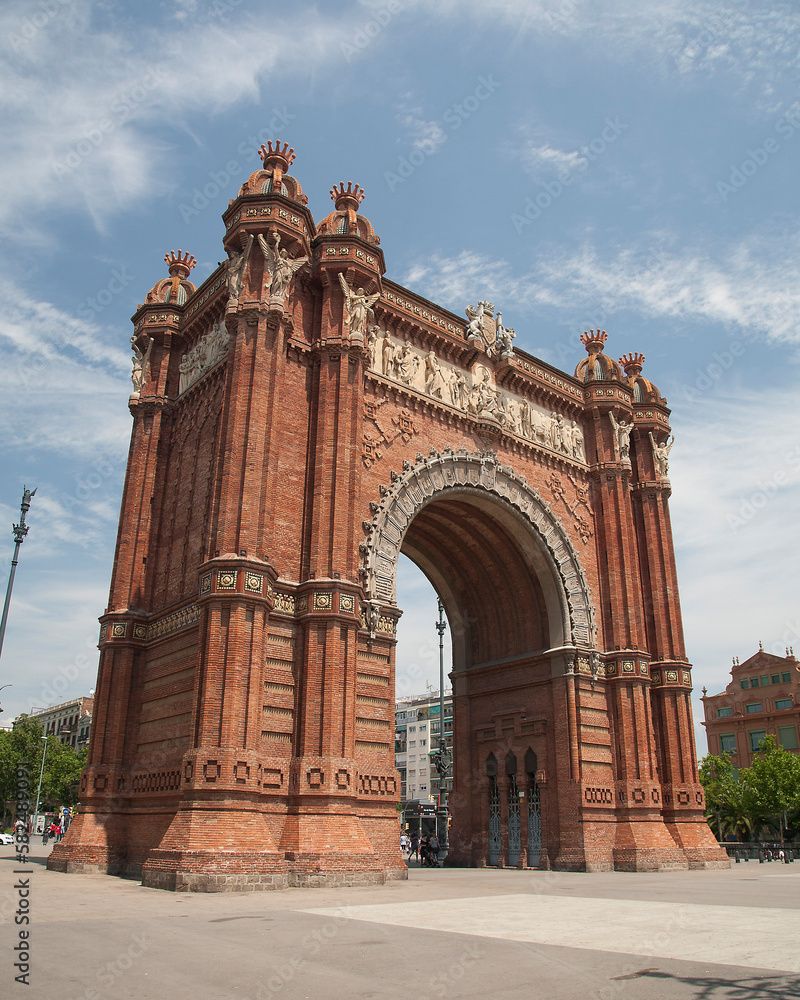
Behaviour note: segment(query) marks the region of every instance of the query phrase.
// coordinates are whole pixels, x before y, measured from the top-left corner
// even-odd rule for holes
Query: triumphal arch
[[[727,865],[704,820],[690,709],[691,671],[684,648],[668,503],[669,409],[634,353],[612,360],[602,330],[583,334],[587,354],[570,376],[514,348],[514,333],[480,287],[462,318],[387,279],[379,237],[359,210],[364,191],[350,183],[333,188],[334,212],[316,223],[292,168],[293,150],[272,142],[224,214],[226,261],[197,287],[190,280],[195,258],[180,251],[167,256],[169,275],[155,285],[134,314],[133,427],[109,603],[100,623],[100,663],[88,765],[82,777],[81,811],[48,863],[51,869],[124,873],[167,889],[224,890],[384,881],[407,874],[399,849],[399,776],[394,763],[394,658],[398,618],[394,584],[399,554],[406,553],[430,579],[445,606],[453,637],[454,777],[450,863],[584,870],[646,870]]]

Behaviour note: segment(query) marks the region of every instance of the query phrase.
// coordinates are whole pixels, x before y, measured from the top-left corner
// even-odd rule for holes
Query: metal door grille
[[[541,836],[541,800],[539,787],[534,779],[530,787],[528,803],[528,867],[538,867],[540,862],[542,841]]]
[[[489,853],[488,864],[497,865],[500,859],[502,846],[501,835],[500,796],[496,778],[491,776],[489,804]]]

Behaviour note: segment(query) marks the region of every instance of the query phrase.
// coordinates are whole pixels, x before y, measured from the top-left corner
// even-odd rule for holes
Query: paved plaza
[[[66,875],[45,870],[47,849],[35,846],[31,875],[17,875],[12,847],[0,847],[0,996],[64,1000],[206,1000],[326,1000],[541,997],[556,1000],[602,1000],[800,998],[800,865],[741,863],[726,871],[574,874],[509,870],[411,869],[409,880],[378,887],[225,894],[177,894],[144,888],[136,882],[100,875]],[[29,879],[30,986],[15,982],[17,879]]]

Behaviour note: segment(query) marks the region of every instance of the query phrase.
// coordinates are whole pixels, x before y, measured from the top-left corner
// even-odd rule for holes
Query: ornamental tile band
[[[255,573],[247,573],[245,579],[245,590],[252,593],[261,593],[263,585],[263,576]]]
[[[217,577],[217,590],[235,590],[237,579],[237,571],[231,571],[223,570],[218,572]]]

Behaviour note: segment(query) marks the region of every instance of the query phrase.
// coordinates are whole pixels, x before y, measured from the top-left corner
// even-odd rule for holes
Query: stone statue
[[[386,377],[395,377],[396,360],[399,349],[394,346],[387,331],[383,342],[382,355],[383,366],[382,371]]]
[[[131,375],[133,386],[133,394],[139,394],[146,377],[146,372],[153,344],[153,339],[148,337],[148,345],[146,351],[143,353],[137,344],[137,336],[133,335],[130,339],[133,353],[133,370]]]
[[[585,459],[584,442],[584,438],[582,430],[579,424],[573,419],[571,426],[572,450],[572,457],[584,461]]]
[[[499,392],[490,384],[490,373],[488,369],[483,369],[483,376],[480,382],[473,385],[470,395],[469,406],[469,411],[480,417],[489,417],[496,420],[499,407],[498,398]]]
[[[370,367],[376,372],[381,373],[381,368],[382,352],[379,347],[381,336],[381,329],[376,325],[372,325],[369,330],[368,345],[370,352]]]
[[[444,391],[446,387],[445,379],[435,353],[431,350],[425,358],[425,391],[432,396],[444,401]]]
[[[499,350],[501,359],[511,359],[514,355],[512,342],[515,337],[515,331],[511,328],[505,328],[502,324],[502,313],[498,311],[496,318],[496,343]]]
[[[229,299],[228,308],[235,308],[238,303],[245,269],[253,241],[253,235],[248,233],[243,250],[239,253],[231,252],[226,267],[226,282]]]
[[[364,338],[369,324],[374,321],[374,315],[372,307],[381,295],[377,292],[368,296],[363,288],[359,288],[355,295],[348,285],[343,273],[339,271],[338,275],[340,284],[344,293],[347,312],[346,322],[350,328],[350,338],[359,337]]]
[[[609,411],[609,416],[615,436],[620,461],[630,464],[630,436],[633,429],[633,423],[617,422],[614,416],[613,412]]]
[[[290,258],[286,250],[280,248],[280,234],[276,231],[272,232],[272,246],[265,240],[262,234],[258,233],[258,239],[265,261],[265,278],[264,285],[265,295],[271,302],[277,300],[281,305],[285,304],[291,282],[295,274],[308,260],[307,256],[295,259]]]
[[[411,384],[419,368],[420,363],[420,359],[412,350],[409,344],[405,343],[400,354],[395,356],[394,366],[396,378],[403,383],[407,385]]]
[[[477,308],[470,305],[467,305],[465,310],[469,320],[466,330],[466,337],[468,341],[473,342],[476,340],[483,342],[483,330],[484,302],[480,301],[477,306]]]
[[[652,432],[649,432],[650,439],[653,451],[655,468],[659,476],[663,478],[667,478],[669,468],[668,457],[674,442],[674,435],[668,438],[663,444],[659,444],[655,439]]]

